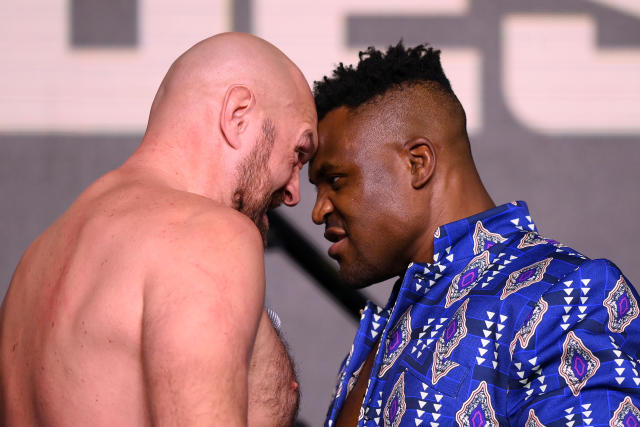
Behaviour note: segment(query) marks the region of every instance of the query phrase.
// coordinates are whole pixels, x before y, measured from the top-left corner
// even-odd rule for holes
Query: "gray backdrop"
[[[348,13],[344,18],[346,29],[344,44],[349,47],[395,43],[401,37],[409,44],[427,41],[440,48],[474,47],[482,53],[482,129],[472,136],[473,152],[481,174],[490,193],[498,204],[518,199],[527,201],[534,219],[543,235],[569,244],[592,258],[606,257],[614,261],[633,283],[640,284],[640,266],[635,248],[640,236],[636,220],[640,205],[639,178],[640,136],[633,132],[600,132],[596,135],[572,134],[542,134],[520,124],[506,105],[502,83],[503,76],[500,21],[506,14],[533,12],[559,15],[576,12],[587,14],[597,22],[597,43],[599,47],[640,48],[640,21],[637,16],[591,2],[539,0],[534,3],[522,0],[499,1],[473,0],[465,16],[448,16]],[[142,134],[15,132],[0,130],[0,252],[0,296],[5,292],[14,268],[27,245],[58,216],[89,183],[108,170],[118,166],[134,149]],[[349,348],[356,325],[283,252],[272,250],[266,254],[268,304],[277,310],[283,321],[283,331],[297,365],[303,396],[300,419],[310,425],[321,425],[334,383],[338,364]],[[70,48],[128,46],[134,49],[139,42],[139,6],[135,0],[101,1],[70,1]],[[302,183],[302,201],[296,208],[279,210],[325,253],[328,245],[322,238],[323,228],[313,225],[309,217],[316,193],[307,181],[305,168]],[[250,1],[237,0],[234,4],[232,28],[251,32],[255,9]],[[390,287],[386,284],[366,291],[370,298],[382,304]],[[640,119],[640,108],[632,112]]]

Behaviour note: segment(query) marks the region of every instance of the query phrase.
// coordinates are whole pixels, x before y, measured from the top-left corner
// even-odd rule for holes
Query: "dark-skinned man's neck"
[[[418,248],[410,262],[427,263],[433,263],[434,249],[434,234],[438,227],[481,213],[496,206],[486,190],[475,168],[476,167],[465,168],[464,173],[450,173],[446,178],[434,183],[434,188],[428,204],[429,222],[421,239],[423,243]]]

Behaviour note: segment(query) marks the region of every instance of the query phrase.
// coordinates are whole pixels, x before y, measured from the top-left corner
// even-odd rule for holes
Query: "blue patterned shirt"
[[[533,426],[638,426],[640,422],[640,328],[638,294],[615,265],[606,260],[591,260],[571,248],[539,235],[524,202],[514,202],[438,228],[434,237],[434,264],[413,263],[409,266],[400,286],[394,290],[385,308],[367,303],[351,350],[341,367],[337,389],[329,410],[326,426],[332,426],[370,351],[378,347],[359,417],[359,426],[493,426],[502,425]]]

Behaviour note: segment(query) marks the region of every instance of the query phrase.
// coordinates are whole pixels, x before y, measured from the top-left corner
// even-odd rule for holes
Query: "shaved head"
[[[171,121],[171,116],[179,109],[181,118],[185,119],[185,110],[195,113],[204,113],[222,102],[225,90],[232,85],[244,85],[250,88],[263,107],[268,109],[278,104],[277,98],[283,99],[294,98],[310,90],[302,73],[288,57],[273,45],[262,39],[248,34],[238,33],[222,33],[203,40],[193,46],[184,53],[173,63],[162,82],[152,105],[148,127],[153,128],[157,123]]]
[[[299,199],[299,169],[315,153],[317,117],[310,87],[300,70],[284,53],[268,42],[252,35],[237,33],[223,33],[206,39],[192,46],[171,65],[158,90],[152,105],[145,137],[138,151],[167,159],[161,163],[175,165],[178,160],[182,167],[171,167],[183,180],[188,191],[204,195],[243,213],[253,220],[265,238],[268,225],[266,211],[280,204],[295,205]],[[155,160],[151,164],[161,164]]]

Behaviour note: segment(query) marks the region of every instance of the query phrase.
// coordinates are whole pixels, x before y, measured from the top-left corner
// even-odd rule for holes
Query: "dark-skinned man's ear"
[[[247,129],[248,124],[249,114],[255,105],[255,98],[253,93],[246,85],[232,85],[226,91],[222,106],[220,113],[220,129],[226,140],[229,145],[236,149],[240,147],[242,133]]]
[[[420,137],[409,141],[404,145],[407,149],[408,153],[411,170],[411,183],[413,188],[418,189],[424,187],[430,179],[435,171],[436,159],[435,150],[433,144],[428,139]]]

